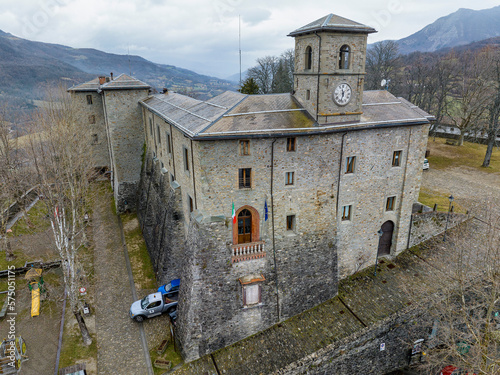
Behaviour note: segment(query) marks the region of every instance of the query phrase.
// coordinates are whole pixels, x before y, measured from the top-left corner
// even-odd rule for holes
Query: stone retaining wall
[[[412,216],[412,223],[409,247],[412,247],[440,234],[444,233],[446,226],[446,222],[448,217],[448,213],[431,211],[432,212],[414,213]],[[450,213],[447,227],[450,229],[461,223],[469,218],[469,215]]]

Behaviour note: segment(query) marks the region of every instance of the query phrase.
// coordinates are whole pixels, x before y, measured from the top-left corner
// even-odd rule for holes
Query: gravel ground
[[[447,195],[450,194],[454,196],[456,201],[476,215],[478,215],[478,210],[477,205],[484,206],[485,201],[495,202],[500,203],[500,174],[483,172],[473,168],[465,167],[453,168],[442,170],[429,169],[428,171],[424,171],[422,178],[422,188],[425,188],[441,192]]]

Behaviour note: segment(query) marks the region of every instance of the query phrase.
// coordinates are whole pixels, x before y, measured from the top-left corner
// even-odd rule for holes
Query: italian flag
[[[236,224],[236,218],[235,211],[234,202],[232,202],[232,220],[233,224]]]

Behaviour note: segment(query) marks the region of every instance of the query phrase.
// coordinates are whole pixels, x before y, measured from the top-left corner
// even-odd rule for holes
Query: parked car
[[[175,296],[178,295],[180,284],[180,279],[176,279],[172,280],[168,283],[163,285],[158,288],[158,292],[159,292],[163,295],[165,295],[170,298]]]
[[[423,166],[423,170],[428,170],[429,168],[429,162],[427,158],[425,158],[424,161]]]
[[[156,292],[145,297],[141,300],[136,301],[132,304],[130,309],[129,314],[131,318],[138,322],[142,322],[146,318],[150,318],[161,315],[163,313],[170,313],[176,310],[178,302],[177,299],[171,299],[166,295]]]

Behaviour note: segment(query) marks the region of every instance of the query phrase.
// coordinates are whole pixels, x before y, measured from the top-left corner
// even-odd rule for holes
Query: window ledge
[[[260,303],[251,305],[244,305],[242,308],[242,310],[248,310],[256,308],[263,307],[264,305],[261,301]]]

